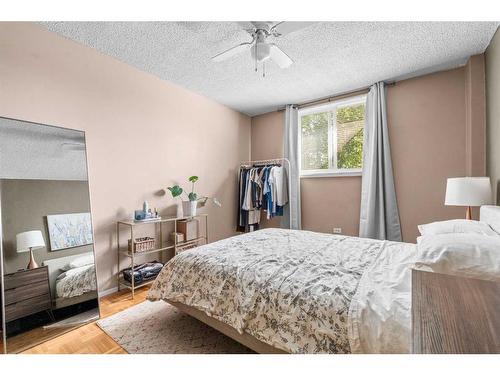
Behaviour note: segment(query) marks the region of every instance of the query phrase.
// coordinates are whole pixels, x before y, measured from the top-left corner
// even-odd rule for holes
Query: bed
[[[93,252],[89,252],[81,254],[63,257],[44,261],[43,264],[48,267],[49,279],[50,288],[53,302],[53,309],[57,309],[98,298],[94,263],[93,258]]]
[[[411,344],[411,270],[417,255],[417,246],[413,244],[282,229],[265,229],[236,236],[181,253],[166,264],[148,293],[150,301],[164,300],[259,353],[409,353]],[[500,223],[499,207],[493,207],[484,214],[490,219]]]

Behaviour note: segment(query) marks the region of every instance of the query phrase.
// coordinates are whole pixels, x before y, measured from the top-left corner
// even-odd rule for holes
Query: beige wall
[[[444,206],[447,177],[462,176],[467,175],[466,126],[466,92],[465,67],[399,82],[388,89],[387,96],[388,121],[396,191],[404,241],[414,242],[418,234],[417,225],[433,221],[454,218],[464,218],[465,210],[458,207]]]
[[[283,112],[270,112],[270,113],[260,116],[253,117],[251,124],[251,160],[261,160],[283,157]],[[265,215],[261,215],[261,227],[280,227],[280,218],[276,217],[269,220],[265,219]]]
[[[90,245],[55,251],[50,251],[50,245],[46,220],[46,216],[56,214],[90,212],[90,206],[88,186],[87,181],[59,181],[37,180],[0,180],[0,193],[2,212],[2,245],[3,243],[5,273],[10,273],[26,267],[29,260],[29,253],[16,253],[16,233],[32,230],[41,230],[47,247],[35,250],[34,255],[36,261],[40,266],[44,260],[68,256],[92,251],[94,247]]]
[[[485,53],[486,77],[486,90],[487,112],[487,158],[488,174],[492,181],[494,196],[497,204],[500,203],[500,110],[500,31],[497,31]]]
[[[484,86],[484,72],[481,68],[482,57],[476,57],[472,68],[466,67],[401,81],[387,89],[388,121],[397,196],[399,207],[404,241],[414,242],[418,234],[417,224],[449,218],[462,218],[465,211],[457,207],[447,207],[443,204],[447,177],[466,175],[468,167],[476,175],[484,175],[484,115],[481,123],[481,113],[484,109],[484,96],[478,96]],[[301,178],[302,214],[303,229],[332,233],[333,227],[341,227],[344,234],[358,235],[361,185],[361,177]],[[279,145],[283,127],[283,112],[274,112],[252,118],[252,158],[269,158],[283,155]],[[471,96],[467,94],[471,86],[475,88]],[[466,115],[466,106],[471,112]],[[263,138],[272,136],[273,140]],[[467,120],[467,116],[475,120]]]
[[[213,241],[234,234],[236,215],[236,167],[241,160],[248,160],[250,153],[250,118],[206,98],[150,75],[30,23],[0,23],[0,116],[9,117],[86,131],[92,210],[94,223],[98,274],[100,289],[105,290],[115,286],[116,263],[115,230],[117,220],[131,217],[134,209],[140,209],[143,200],[147,200],[163,214],[174,211],[173,200],[158,193],[160,189],[177,182],[185,183],[188,176],[195,174],[200,176],[198,187],[200,193],[218,197],[223,204],[222,208],[206,207],[201,210],[211,215],[210,236]]]
[[[486,112],[485,86],[485,65],[484,54],[472,56],[465,67],[465,93],[466,137],[466,176],[484,176],[486,173]]]

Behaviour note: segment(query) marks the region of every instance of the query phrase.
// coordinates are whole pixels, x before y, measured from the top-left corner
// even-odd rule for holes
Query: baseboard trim
[[[118,287],[113,287],[115,288],[112,288],[99,292],[99,298],[101,298],[114,293],[118,292]]]

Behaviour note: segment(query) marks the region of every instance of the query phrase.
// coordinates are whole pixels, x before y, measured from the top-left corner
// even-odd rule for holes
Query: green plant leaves
[[[177,185],[175,185],[171,187],[166,188],[171,191],[171,193],[174,198],[179,196],[183,193],[183,189],[179,186]]]
[[[192,183],[193,188],[191,193],[187,194],[190,201],[196,201],[198,197],[198,196],[194,191],[194,184],[198,181],[199,177],[197,176],[191,176],[187,179]],[[179,185],[175,185],[167,188],[171,193],[174,198],[180,196],[184,191]]]

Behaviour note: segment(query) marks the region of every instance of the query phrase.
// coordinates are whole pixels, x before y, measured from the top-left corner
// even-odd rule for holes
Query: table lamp
[[[30,260],[27,269],[34,269],[39,267],[35,260],[33,254],[33,249],[45,247],[44,239],[40,230],[33,230],[31,231],[23,232],[16,235],[17,249],[17,253],[30,252]]]
[[[489,204],[492,202],[492,194],[490,181],[490,177],[461,177],[457,178],[448,178],[446,190],[445,205],[458,206],[466,206],[466,219],[471,220],[472,218],[471,206],[479,206]]]

